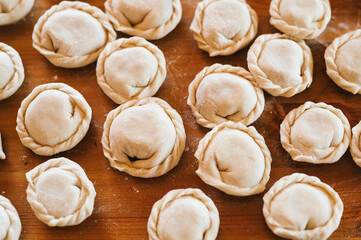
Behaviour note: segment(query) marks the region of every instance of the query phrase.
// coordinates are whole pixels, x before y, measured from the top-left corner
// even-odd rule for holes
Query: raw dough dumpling
[[[350,151],[353,159],[357,165],[361,167],[361,120],[357,125],[352,128],[352,138],[350,146]]]
[[[217,237],[220,219],[218,211],[212,200],[204,194],[201,190],[189,188],[187,189],[179,189],[170,191],[161,199],[154,204],[148,222],[148,232],[150,240],[213,240]]]
[[[20,219],[17,211],[8,199],[0,195],[0,240],[18,240],[20,236],[22,227]]]
[[[86,3],[77,1],[64,1],[57,5],[53,6],[40,17],[34,28],[33,37],[33,46],[53,64],[56,66],[67,68],[76,68],[85,66],[95,61],[107,43],[112,42],[117,37],[107,17],[101,10]]]
[[[19,88],[23,82],[24,78],[24,69],[22,61],[17,51],[11,47],[3,43],[0,43],[0,101],[9,97],[15,93]]]
[[[93,210],[96,193],[93,185],[82,168],[76,163],[66,158],[53,158],[39,165],[30,171],[26,173],[26,178],[29,184],[26,191],[27,195],[27,199],[33,211],[39,220],[51,227],[58,227],[71,226],[79,224],[92,214]]]
[[[258,37],[252,45],[247,55],[248,68],[256,80],[260,87],[272,95],[277,96],[290,97],[305,90],[312,83],[313,63],[312,52],[303,40],[296,39],[286,35],[276,34],[265,34]]]
[[[3,150],[2,144],[1,133],[0,134],[0,159],[3,160],[7,157],[6,156]]]
[[[264,196],[263,213],[267,224],[272,231],[277,235],[283,238],[305,240],[309,240],[313,239],[322,240],[326,239],[338,228],[343,211],[343,204],[338,194],[328,185],[322,182],[316,177],[298,173],[284,177],[277,181]]]
[[[329,0],[271,0],[270,11],[271,18],[270,23],[279,30],[285,33],[301,39],[311,39],[315,38],[321,34],[324,30],[329,22],[331,18],[331,12]]]
[[[333,163],[339,160],[346,151],[350,143],[351,133],[349,122],[342,112],[342,111],[324,103],[320,103],[306,102],[306,103],[288,113],[281,125],[281,143],[285,150],[291,155],[292,159],[296,161],[307,162],[318,164],[323,163]]]
[[[258,133],[254,127],[247,127],[240,123],[226,122],[217,126],[208,133],[205,136],[200,142],[195,155],[199,162],[199,167],[196,172],[204,182],[228,194],[238,196],[248,196],[263,192],[268,181],[271,168],[271,156],[263,137]]]
[[[230,55],[246,46],[257,35],[258,21],[258,17],[255,11],[243,0],[204,0],[197,4],[195,15],[190,28],[194,33],[194,37],[198,44],[199,48],[208,52],[210,56],[223,55]]]
[[[97,62],[97,75],[98,83],[106,95],[112,99],[116,103],[121,104],[127,101],[135,99],[139,99],[153,96],[158,90],[164,81],[166,74],[166,67],[164,55],[159,48],[142,38],[137,37],[133,37],[128,39],[125,38],[119,39],[107,45],[103,52],[101,53]]]
[[[215,64],[211,66],[204,68],[194,79],[189,86],[189,95],[186,103],[191,107],[193,113],[198,123],[204,127],[213,128],[219,124],[227,121],[240,122],[246,125],[253,123],[261,114],[264,108],[264,97],[262,89],[260,89],[250,73],[241,67],[235,67],[228,65]]]
[[[130,35],[139,36],[148,39],[153,40],[162,38],[171,32],[177,26],[181,19],[182,15],[182,8],[180,0],[158,0],[156,1],[152,0],[106,0],[105,5],[106,13],[108,16],[115,29]]]
[[[355,31],[347,33],[335,39],[332,44],[328,46],[325,52],[325,56],[327,71],[328,76],[341,88],[354,94],[361,94],[361,29]]]
[[[5,25],[12,24],[17,22],[26,16],[31,10],[34,4],[34,0],[0,0],[0,26]]]
[[[182,120],[179,114],[164,101],[158,98],[146,98],[139,100],[133,100],[126,103],[111,111],[108,115],[105,123],[102,141],[104,154],[109,159],[111,166],[119,170],[134,176],[146,178],[155,177],[165,174],[177,165],[183,152],[185,145],[185,132]]]
[[[37,154],[47,156],[71,149],[80,142],[88,131],[91,119],[92,111],[89,105],[80,93],[66,84],[60,83],[51,83],[38,86],[24,99],[18,112],[16,129],[23,145],[29,148]]]

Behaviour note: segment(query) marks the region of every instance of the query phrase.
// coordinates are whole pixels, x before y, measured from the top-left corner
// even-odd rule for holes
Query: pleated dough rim
[[[196,174],[206,183],[228,194],[236,196],[245,196],[254,195],[263,192],[269,180],[271,168],[271,164],[272,160],[270,152],[267,146],[263,137],[257,131],[253,126],[247,127],[241,123],[234,123],[230,121],[216,126],[216,127],[206,134],[204,138],[200,141],[197,149],[194,156],[198,159],[199,165]],[[265,166],[262,178],[259,183],[251,187],[243,188],[225,183],[220,179],[211,176],[202,168],[203,164],[202,163],[209,146],[218,133],[227,129],[234,129],[245,133],[253,139],[260,149],[263,155],[264,159],[264,164]]]
[[[217,209],[212,200],[199,189],[193,188],[188,188],[186,189],[181,189],[171,190],[153,205],[147,226],[149,237],[150,240],[160,240],[157,230],[159,220],[159,216],[161,212],[168,204],[177,199],[185,196],[194,198],[198,200],[203,203],[209,212],[211,225],[206,231],[204,235],[203,240],[212,240],[216,239],[218,232],[220,220],[219,219],[219,214]]]
[[[175,109],[174,109],[165,101],[159,98],[153,97],[148,97],[148,98],[132,100],[125,103],[121,105],[115,109],[109,112],[106,118],[104,125],[104,129],[102,139],[103,152],[105,156],[109,161],[111,166],[114,168],[127,173],[132,176],[144,178],[148,178],[157,177],[165,174],[172,169],[177,165],[181,157],[184,150],[185,146],[186,137],[182,119]],[[117,159],[113,156],[109,138],[110,130],[112,124],[114,120],[120,113],[126,109],[136,106],[140,106],[145,105],[150,103],[158,104],[157,105],[162,108],[172,122],[174,126],[176,133],[176,137],[174,145],[172,151],[163,162],[153,167],[149,168],[138,168],[130,166],[125,163],[117,162]]]
[[[249,50],[247,55],[247,59],[248,67],[250,71],[254,77],[261,88],[266,91],[273,96],[291,97],[303,91],[311,85],[313,77],[313,60],[312,53],[310,49],[303,40],[295,38],[289,35],[276,33],[277,34],[264,34],[259,36],[252,45]],[[264,47],[267,42],[276,39],[285,39],[290,40],[295,42],[302,48],[303,52],[303,64],[301,69],[302,83],[296,86],[292,87],[282,87],[273,83],[267,76],[259,66],[258,61],[260,57]]]
[[[50,83],[37,86],[32,91],[22,102],[20,107],[18,111],[16,122],[17,122],[16,130],[23,145],[31,150],[35,153],[39,155],[46,156],[50,156],[60,152],[66,151],[76,146],[84,137],[88,131],[92,115],[92,111],[90,107],[82,95],[78,91],[67,85],[63,83]],[[74,100],[74,101],[84,113],[84,117],[78,127],[75,133],[70,137],[66,140],[54,146],[50,146],[42,145],[36,142],[31,136],[27,130],[25,123],[25,116],[27,109],[30,104],[38,95],[47,90],[56,90],[64,93]]]
[[[338,227],[342,216],[343,210],[343,203],[339,196],[337,192],[328,185],[322,182],[321,182],[319,178],[313,176],[309,176],[305,174],[296,173],[284,177],[278,180],[263,197],[263,214],[265,218],[267,224],[274,234],[284,238],[304,240],[305,239],[327,239]],[[271,204],[277,194],[289,186],[296,183],[302,183],[317,187],[327,192],[329,196],[333,202],[333,214],[327,222],[327,223],[321,226],[315,228],[311,230],[290,230],[286,229],[275,220],[272,216],[270,212]]]
[[[26,178],[28,182],[28,186],[26,190],[27,196],[27,200],[30,204],[31,208],[38,219],[47,225],[51,227],[60,227],[71,226],[79,224],[92,214],[94,205],[94,201],[96,194],[93,184],[88,178],[82,167],[78,164],[64,157],[57,158],[51,159],[39,165],[33,169],[26,173]],[[35,179],[39,177],[43,173],[48,170],[53,168],[57,168],[73,173],[81,183],[81,187],[80,191],[85,194],[86,199],[81,207],[73,213],[65,217],[56,218],[48,213],[47,209],[43,205],[37,198],[36,187],[34,183]]]
[[[350,151],[353,159],[356,164],[360,167],[361,167],[361,144],[360,140],[361,136],[361,120],[357,125],[352,128],[352,139],[350,145]]]
[[[193,37],[197,42],[199,48],[203,50],[208,52],[211,57],[219,55],[230,55],[241,49],[250,43],[255,37],[257,33],[258,29],[258,16],[256,12],[243,0],[238,0],[246,5],[251,17],[251,25],[248,31],[245,36],[241,39],[228,46],[223,49],[217,49],[211,46],[204,38],[202,34],[203,24],[203,15],[206,8],[211,4],[218,1],[223,1],[221,0],[204,0],[199,2],[196,9],[190,28],[193,33]]]
[[[256,105],[249,115],[240,121],[242,124],[247,125],[251,124],[259,118],[263,111],[265,102],[263,92],[254,79],[251,73],[241,67],[234,67],[230,65],[213,64],[213,65],[209,67],[205,67],[201,72],[197,74],[195,78],[190,84],[188,90],[188,94],[187,103],[190,107],[194,116],[196,119],[197,123],[204,127],[212,129],[218,125],[217,123],[210,121],[203,116],[198,110],[196,106],[196,93],[199,86],[203,79],[207,76],[214,73],[228,73],[236,75],[240,77],[244,78],[250,82],[253,86],[257,96],[257,100]],[[224,118],[224,122],[229,121],[227,118]]]
[[[21,57],[15,49],[8,45],[0,42],[0,51],[6,53],[10,58],[13,64],[14,68],[14,73],[12,78],[4,87],[0,89],[0,101],[9,97],[13,95],[19,88],[22,84],[25,76],[24,69]]]
[[[96,71],[98,84],[106,95],[118,104],[124,103],[130,100],[139,99],[152,96],[158,91],[165,79],[166,75],[166,64],[164,56],[162,52],[158,47],[142,38],[138,37],[133,37],[128,39],[126,38],[122,38],[108,44],[99,56],[97,63]],[[134,47],[140,47],[144,48],[152,53],[157,60],[158,66],[156,74],[154,78],[149,82],[147,86],[138,93],[130,98],[131,99],[124,98],[113,89],[106,81],[104,72],[105,70],[105,62],[108,57],[115,52],[124,49],[131,48]]]
[[[10,225],[8,229],[7,228],[7,233],[5,239],[3,240],[14,240],[19,239],[21,233],[22,225],[17,211],[10,201],[10,200],[0,195],[0,206],[3,207],[7,214],[10,220]]]
[[[68,68],[77,68],[85,66],[95,61],[103,50],[106,44],[111,42],[116,39],[116,34],[106,15],[99,8],[92,6],[87,3],[78,1],[61,1],[58,5],[54,5],[43,14],[38,20],[34,27],[32,36],[33,42],[33,46],[37,51],[43,55],[54,65],[59,67]],[[41,37],[42,29],[45,23],[52,15],[56,13],[68,9],[73,9],[87,13],[97,20],[101,24],[105,31],[107,40],[103,47],[100,48],[96,51],[89,54],[77,56],[67,56],[48,50],[41,45]]]
[[[143,30],[131,27],[121,25],[115,16],[117,15],[112,10],[111,4],[112,0],[106,0],[104,6],[105,4],[105,11],[113,26],[115,30],[125,33],[129,35],[142,37],[149,40],[155,40],[160,39],[164,37],[174,30],[179,23],[182,17],[182,8],[180,0],[172,0],[173,13],[170,19],[165,23],[157,27],[149,29]]]
[[[293,160],[301,162],[306,162],[315,164],[332,163],[336,162],[341,158],[348,148],[350,143],[351,137],[351,128],[348,120],[342,112],[342,111],[330,105],[326,104],[322,102],[318,103],[314,103],[309,101],[304,104],[290,111],[286,116],[280,126],[281,143],[283,147],[291,156]],[[344,133],[342,141],[339,145],[337,145],[333,152],[324,158],[320,159],[313,155],[311,156],[305,155],[298,149],[293,146],[291,142],[291,129],[293,125],[300,116],[307,110],[313,108],[319,108],[324,109],[329,111],[339,118],[343,125],[344,129]]]
[[[314,28],[305,28],[292,25],[288,24],[282,17],[279,11],[279,7],[282,0],[271,0],[269,12],[271,16],[270,21],[271,25],[272,25],[280,31],[293,36],[297,38],[304,39],[313,39],[320,35],[324,30],[327,26],[331,18],[331,9],[330,5],[329,0],[321,0],[323,5],[324,13],[323,17],[318,21],[318,27]]]
[[[357,38],[361,38],[361,29],[360,29],[344,34],[339,37],[335,38],[331,44],[327,47],[324,55],[326,64],[327,73],[328,75],[333,81],[335,83],[341,88],[354,94],[361,94],[361,85],[358,85],[350,82],[346,79],[340,75],[336,62],[336,57],[338,49],[346,43],[351,40]]]
[[[19,2],[14,9],[13,8],[10,12],[4,13],[0,13],[0,26],[12,24],[17,22],[24,18],[31,10],[33,8],[34,2],[36,0],[19,0]]]

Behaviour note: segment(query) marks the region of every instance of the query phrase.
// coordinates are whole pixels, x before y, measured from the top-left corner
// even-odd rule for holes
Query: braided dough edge
[[[242,3],[246,4],[247,7],[250,13],[251,19],[251,24],[250,28],[246,34],[240,39],[236,41],[233,41],[234,43],[228,46],[223,49],[218,49],[214,48],[207,43],[202,34],[203,24],[203,17],[205,9],[211,4],[217,1],[222,1],[220,0],[204,0],[199,2],[197,6],[193,20],[191,24],[190,29],[193,33],[194,38],[197,42],[199,48],[203,50],[208,52],[211,57],[219,55],[230,55],[241,49],[250,43],[255,37],[257,33],[258,29],[258,16],[256,12],[243,0],[236,0]]]
[[[216,126],[216,127],[206,134],[204,138],[200,141],[197,149],[195,155],[199,162],[199,166],[196,172],[197,175],[206,183],[228,194],[238,196],[247,196],[257,194],[263,192],[269,179],[271,168],[271,164],[272,160],[270,152],[266,144],[264,139],[257,131],[254,127],[247,127],[241,123],[234,123],[229,121]],[[222,180],[208,174],[203,162],[208,147],[213,140],[217,134],[226,129],[233,129],[241,131],[249,135],[255,142],[259,147],[264,157],[264,161],[265,167],[264,172],[262,178],[258,184],[252,187],[243,188],[228,184],[224,183]]]
[[[26,16],[31,10],[34,4],[34,0],[20,0],[16,7],[9,12],[7,13],[0,13],[0,26],[5,25],[12,24],[17,22]]]
[[[180,115],[165,101],[159,98],[153,97],[149,97],[143,99],[131,100],[111,111],[109,113],[104,124],[104,129],[102,139],[103,152],[105,156],[109,161],[112,167],[136,177],[148,178],[157,177],[165,174],[176,166],[178,163],[184,150],[185,146],[186,137],[182,119]],[[125,163],[117,162],[117,159],[113,156],[112,151],[110,147],[110,138],[109,140],[110,129],[114,119],[124,110],[136,106],[140,106],[145,105],[150,103],[154,103],[161,107],[165,112],[168,116],[172,122],[175,128],[176,132],[176,137],[174,145],[171,154],[161,163],[155,166],[148,169],[146,168],[136,168]]]
[[[16,130],[23,145],[28,148],[32,150],[35,154],[46,156],[50,156],[60,152],[66,151],[76,146],[84,137],[88,131],[92,115],[92,111],[90,107],[82,95],[78,91],[71,87],[63,83],[50,83],[37,86],[33,90],[22,102],[20,107],[18,111],[16,122],[17,122]],[[77,130],[71,137],[64,141],[54,146],[47,146],[39,144],[31,137],[25,125],[25,115],[28,107],[33,100],[41,93],[47,90],[57,90],[67,94],[71,98],[74,100],[74,101],[84,113],[84,117],[82,121],[79,125]]]
[[[122,38],[108,44],[104,49],[99,56],[97,63],[96,69],[97,79],[99,85],[102,89],[105,94],[115,102],[119,104],[125,103],[125,102],[130,100],[139,99],[152,96],[158,91],[165,79],[166,75],[166,64],[164,56],[161,50],[156,46],[142,38],[138,37],[133,37],[128,39],[126,38]],[[107,82],[104,75],[105,67],[105,62],[108,57],[115,52],[127,48],[131,48],[133,47],[142,47],[146,49],[152,53],[156,58],[158,63],[158,67],[157,72],[155,76],[148,84],[148,85],[135,95],[130,98],[131,99],[124,98],[115,91]]]
[[[23,64],[20,56],[16,50],[10,46],[0,42],[0,51],[1,51],[7,54],[10,58],[13,64],[14,68],[14,73],[12,78],[4,87],[0,89],[0,101],[9,97],[15,93],[23,83],[25,75],[24,70]]]
[[[53,6],[44,13],[38,20],[34,27],[32,38],[33,40],[33,46],[37,51],[43,55],[54,65],[59,67],[68,68],[77,68],[85,66],[95,61],[104,48],[106,44],[111,42],[116,39],[116,34],[106,15],[98,8],[90,5],[86,3],[78,1],[63,1],[56,5]],[[84,55],[78,56],[66,56],[44,48],[41,44],[41,38],[42,30],[43,26],[46,22],[54,13],[62,11],[69,9],[73,9],[85,12],[95,18],[102,26],[106,32],[107,37],[107,41],[104,46],[92,53]]]
[[[286,176],[278,180],[263,197],[264,204],[263,207],[263,214],[265,218],[266,222],[268,226],[273,232],[275,234],[281,237],[291,239],[297,239],[301,240],[306,239],[326,239],[338,228],[341,218],[343,211],[343,203],[337,192],[328,185],[322,182],[321,182],[319,178],[313,176],[309,176],[305,174],[297,173],[291,174],[293,175]],[[319,188],[328,193],[328,195],[333,201],[333,214],[326,224],[322,226],[317,227],[311,230],[290,230],[286,229],[277,222],[272,216],[270,211],[271,203],[277,194],[278,194],[289,186],[296,183],[305,183]]]
[[[340,75],[338,68],[336,64],[336,57],[338,49],[347,42],[355,38],[361,37],[361,29],[360,29],[353,31],[340,36],[340,37],[334,39],[332,43],[332,44],[327,47],[324,55],[326,64],[327,73],[330,78],[341,88],[354,94],[361,94],[361,85],[358,85],[349,81]]]
[[[137,36],[142,37],[149,40],[155,40],[160,39],[164,37],[168,34],[175,29],[175,28],[179,23],[182,17],[182,8],[180,0],[172,0],[173,13],[170,19],[165,23],[157,27],[145,30],[137,29],[138,28],[128,27],[132,25],[129,22],[128,26],[121,25],[117,19],[115,14],[111,6],[113,0],[105,0],[105,11],[110,20],[113,25],[115,30],[125,33],[129,35]]]
[[[293,160],[303,162],[307,162],[316,164],[327,163],[333,163],[339,160],[346,151],[350,143],[351,137],[351,128],[349,123],[342,111],[330,105],[323,103],[314,103],[309,101],[304,104],[292,110],[287,114],[280,127],[281,143],[283,147],[291,156]],[[300,116],[307,110],[314,108],[321,108],[329,111],[339,118],[343,124],[344,130],[344,135],[341,143],[335,147],[335,149],[329,155],[322,159],[318,159],[315,155],[309,156],[305,155],[298,149],[293,146],[291,142],[291,129],[293,125]]]
[[[263,92],[254,79],[251,73],[241,67],[234,67],[230,65],[213,64],[213,65],[209,67],[205,67],[201,72],[197,74],[195,78],[190,84],[188,90],[188,94],[187,103],[190,107],[194,116],[196,119],[197,123],[204,127],[209,128],[213,128],[220,123],[212,122],[206,119],[198,110],[196,106],[196,93],[199,86],[202,80],[208,75],[215,73],[227,73],[234,74],[243,78],[249,81],[253,86],[255,90],[257,97],[257,102],[255,108],[250,112],[248,116],[240,121],[239,122],[247,126],[257,120],[263,111],[265,102]],[[224,122],[229,121],[227,118],[224,118]]]
[[[148,224],[147,227],[150,240],[160,240],[157,231],[160,213],[165,209],[167,205],[179,198],[187,196],[192,197],[202,202],[208,210],[210,218],[211,224],[204,234],[203,240],[212,240],[216,239],[218,232],[220,221],[219,217],[219,213],[217,209],[212,200],[199,189],[193,188],[188,188],[186,189],[181,189],[171,190],[153,205],[150,216],[148,220]]]
[[[14,240],[19,239],[21,233],[22,225],[17,211],[10,201],[10,200],[0,195],[0,206],[3,207],[10,220],[10,225],[8,230],[7,228],[7,233],[4,240]]]
[[[271,24],[280,31],[293,36],[297,38],[304,39],[313,39],[320,35],[324,30],[328,24],[331,19],[331,9],[330,5],[329,0],[321,0],[323,5],[324,13],[323,17],[317,22],[317,26],[312,28],[306,28],[298,27],[293,25],[289,25],[286,21],[284,21],[279,11],[279,7],[282,0],[272,0],[271,2],[269,11],[271,16],[270,21]]]
[[[80,165],[66,158],[63,157],[51,159],[39,165],[33,169],[26,173],[26,178],[28,182],[28,186],[26,190],[27,195],[27,199],[34,213],[39,220],[51,227],[58,227],[71,226],[79,224],[92,214],[94,206],[94,201],[96,194],[93,184],[88,178],[86,174]],[[81,184],[81,195],[79,202],[81,201],[85,202],[74,213],[69,215],[65,217],[56,218],[48,213],[48,211],[43,205],[37,198],[36,188],[35,183],[36,179],[43,173],[52,168],[59,168],[65,171],[71,172],[76,175]]]
[[[303,40],[295,38],[285,34],[264,34],[259,36],[252,45],[249,50],[247,56],[247,61],[249,70],[252,74],[261,88],[268,92],[270,94],[274,96],[291,97],[298,93],[303,91],[310,86],[312,82],[313,68],[313,60],[312,53],[310,49]],[[264,47],[267,42],[274,39],[286,39],[291,40],[295,42],[302,48],[303,52],[303,62],[301,70],[302,83],[296,86],[283,88],[280,86],[273,83],[258,65],[258,61]]]

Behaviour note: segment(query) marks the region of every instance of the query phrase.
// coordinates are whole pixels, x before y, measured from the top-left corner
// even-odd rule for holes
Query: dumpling
[[[34,4],[34,0],[0,0],[0,26],[5,25],[12,24],[17,22],[26,16],[31,10]]]

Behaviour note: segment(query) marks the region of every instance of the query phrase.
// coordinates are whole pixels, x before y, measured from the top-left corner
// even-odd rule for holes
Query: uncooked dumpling
[[[361,167],[361,120],[357,125],[352,128],[352,138],[350,146],[350,151],[353,159],[357,165]]]
[[[5,25],[12,24],[17,22],[26,16],[31,10],[34,4],[34,0],[0,0],[0,26]]]
[[[18,240],[20,236],[22,227],[20,219],[17,211],[8,199],[0,195],[0,240]]]
[[[200,48],[208,52],[210,56],[223,55],[230,55],[246,46],[257,35],[258,21],[258,17],[255,11],[243,0],[202,0],[198,5],[195,12],[195,15],[190,28],[194,32],[194,37]]]
[[[56,66],[67,68],[76,68],[85,66],[95,61],[107,43],[112,42],[117,37],[107,17],[101,10],[86,3],[78,1],[64,1],[57,5],[53,6],[40,17],[34,28],[33,37],[33,47],[47,58],[50,62]]]

